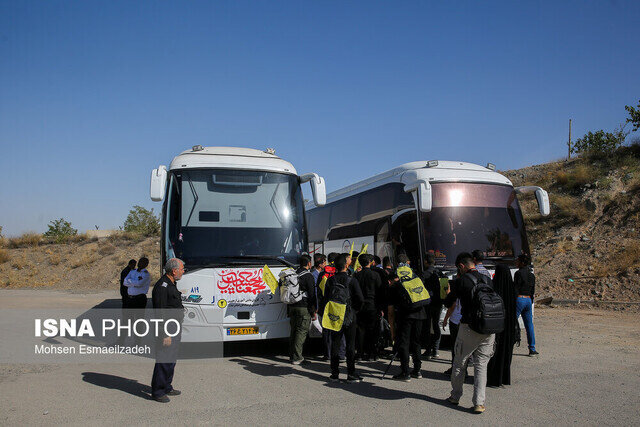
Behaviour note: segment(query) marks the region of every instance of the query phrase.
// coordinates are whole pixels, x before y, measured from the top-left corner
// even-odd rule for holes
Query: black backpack
[[[471,273],[467,273],[467,276],[473,281],[474,285],[472,292],[472,303],[470,312],[470,320],[469,327],[474,331],[481,334],[488,334],[499,333],[504,330],[505,318],[504,305],[501,298],[485,280],[481,282],[477,276]]]
[[[349,285],[351,278],[347,277],[346,279],[346,283],[341,283],[334,275],[331,288],[330,286],[330,291],[329,300],[334,302],[346,305],[346,308],[343,325],[347,326],[352,322],[350,321],[351,303]]]

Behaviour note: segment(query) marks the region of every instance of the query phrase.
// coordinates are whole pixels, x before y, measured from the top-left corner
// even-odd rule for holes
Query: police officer
[[[182,393],[171,386],[181,337],[181,329],[175,337],[164,336],[164,328],[160,328],[161,333],[156,344],[156,363],[154,368],[151,386],[153,399],[159,402],[166,403],[170,401],[169,396],[175,396]],[[166,321],[173,318],[181,324],[184,316],[181,295],[175,284],[182,276],[184,272],[184,263],[176,258],[172,258],[165,264],[165,273],[154,286],[152,294],[152,302],[157,316],[162,318]]]

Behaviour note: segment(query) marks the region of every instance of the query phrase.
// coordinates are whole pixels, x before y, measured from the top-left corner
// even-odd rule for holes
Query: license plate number
[[[259,329],[256,325],[256,327],[248,327],[228,328],[227,331],[227,335],[246,335],[257,334],[259,333]]]

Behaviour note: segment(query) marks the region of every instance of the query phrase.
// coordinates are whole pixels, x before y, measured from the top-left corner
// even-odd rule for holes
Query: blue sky
[[[134,204],[158,208],[148,197],[150,170],[195,144],[273,148],[301,172],[316,171],[326,178],[329,191],[412,160],[443,159],[494,163],[502,170],[553,160],[565,155],[569,118],[573,118],[573,138],[595,129],[611,130],[626,119],[625,105],[636,105],[640,96],[640,1],[441,2],[253,2],[1,1],[0,6],[0,163],[2,173],[0,223],[7,235],[46,230],[49,220],[65,216],[80,230],[118,228]]]

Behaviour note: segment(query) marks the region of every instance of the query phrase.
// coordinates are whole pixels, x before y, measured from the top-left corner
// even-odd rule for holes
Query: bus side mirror
[[[321,177],[315,173],[309,173],[300,176],[301,183],[310,182],[311,187],[315,206],[320,207],[326,205],[326,191],[325,180]]]
[[[166,166],[162,165],[155,169],[151,172],[150,191],[150,196],[152,201],[162,201],[164,197],[167,175]]]
[[[404,185],[404,191],[408,193],[412,193],[414,198],[414,202],[416,202],[416,205],[420,212],[430,212],[432,209],[432,191],[430,183],[426,180],[422,179],[417,180]]]
[[[539,187],[535,186],[524,186],[515,188],[516,194],[534,193],[537,201],[540,212],[542,216],[548,216],[550,212],[550,205],[548,193],[543,189]]]

